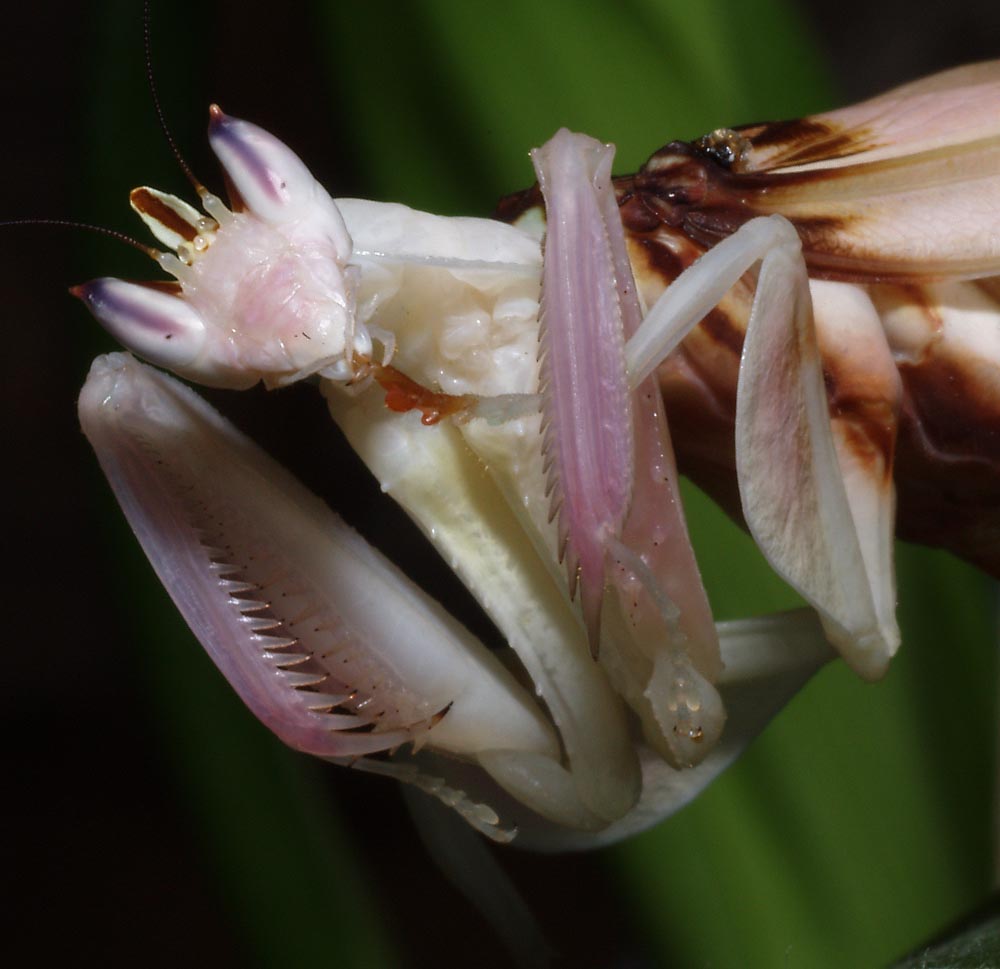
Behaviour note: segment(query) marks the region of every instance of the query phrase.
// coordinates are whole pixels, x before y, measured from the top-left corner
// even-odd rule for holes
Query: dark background
[[[3,906],[15,919],[0,941],[0,956],[31,951],[37,964],[99,960],[105,965],[281,965],[280,954],[260,948],[257,930],[240,911],[240,886],[226,880],[228,836],[202,820],[212,813],[179,782],[187,758],[203,758],[199,771],[228,770],[200,740],[195,722],[167,730],[158,688],[233,705],[196,656],[167,672],[148,656],[147,640],[173,632],[142,627],[143,598],[152,594],[144,564],[129,544],[75,419],[75,397],[92,355],[112,347],[65,291],[68,285],[100,274],[156,275],[142,257],[101,238],[59,230],[10,228],[0,235],[0,284],[3,294],[3,476],[6,487],[7,641],[0,679],[10,787],[3,801],[3,867],[12,897]],[[0,218],[67,217],[139,233],[126,204],[127,191],[138,180],[179,192],[185,187],[158,134],[145,85],[138,2],[78,5],[19,4],[5,10]],[[349,140],[351,91],[334,92],[313,37],[315,9],[308,3],[219,2],[154,4],[154,58],[158,82],[171,125],[195,171],[212,185],[215,169],[203,140],[204,108],[211,100],[278,133],[300,153],[334,194],[373,195]],[[506,964],[486,928],[424,858],[398,798],[384,783],[331,770],[307,771],[263,737],[252,737],[280,784],[304,788],[321,813],[284,821],[307,830],[329,811],[354,858],[350,870],[311,872],[317,886],[334,883],[345,899],[372,898],[407,965]],[[948,3],[852,2],[800,4],[844,103],[938,68],[1000,54],[1000,5],[982,0],[954,0]],[[601,861],[583,857],[550,862],[512,853],[504,859],[571,965],[652,965]],[[375,509],[378,493],[358,491],[359,473],[340,455],[319,401],[305,388],[284,394],[277,408],[256,393],[236,404],[235,418],[373,537],[407,527]],[[395,556],[452,602],[464,598],[421,545],[404,542]],[[455,208],[487,215],[494,198],[518,184],[464,185]],[[275,884],[275,918],[284,918],[290,938],[317,911],[288,904],[297,893]],[[359,18],[358,31],[398,30],[395,5],[373,4]],[[365,964],[335,932],[330,932],[329,965]],[[429,113],[447,114],[450,93],[428,85]],[[283,870],[281,857],[262,859],[260,877]],[[649,150],[677,133],[652,133]],[[264,734],[254,723],[242,723],[241,731]],[[758,119],[717,118],[719,125]]]

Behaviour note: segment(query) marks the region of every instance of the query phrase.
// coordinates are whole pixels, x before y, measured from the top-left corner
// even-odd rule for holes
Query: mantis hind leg
[[[895,591],[891,552],[894,495],[886,467],[891,468],[891,449],[894,432],[894,377],[884,377],[880,392],[890,427],[888,459],[865,468],[849,445],[858,430],[857,424],[832,421],[809,281],[797,232],[782,216],[753,219],[690,266],[659,298],[625,348],[632,386],[652,372],[743,274],[760,264],[742,355],[736,406],[736,464],[742,507],[748,528],[772,567],[818,610],[827,633],[851,666],[869,679],[881,676],[900,641],[893,614]],[[880,348],[869,301],[860,300],[834,311],[844,323],[875,341],[874,353],[882,375],[892,365]]]

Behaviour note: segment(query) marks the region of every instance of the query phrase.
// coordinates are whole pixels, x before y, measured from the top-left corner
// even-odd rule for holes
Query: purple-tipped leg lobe
[[[118,341],[157,365],[176,370],[189,366],[201,352],[206,340],[206,326],[196,311],[175,292],[160,285],[136,283],[105,277],[72,288],[71,293],[82,301],[92,313]]]

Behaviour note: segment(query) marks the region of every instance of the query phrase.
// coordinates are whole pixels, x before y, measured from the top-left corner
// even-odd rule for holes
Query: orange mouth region
[[[394,412],[405,413],[411,410],[418,410],[422,412],[421,423],[430,427],[445,418],[459,414],[469,409],[477,399],[472,395],[453,395],[432,391],[412,379],[394,367],[381,365],[372,365],[372,374],[374,378],[386,392],[385,403],[386,407]]]

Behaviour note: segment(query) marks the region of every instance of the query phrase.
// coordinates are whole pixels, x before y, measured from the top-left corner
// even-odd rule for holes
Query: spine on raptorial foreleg
[[[532,156],[546,204],[545,258],[539,324],[540,336],[543,452],[551,498],[550,517],[558,519],[560,557],[565,557],[571,597],[575,595],[578,582],[582,612],[593,652],[597,655],[600,636],[600,611],[606,578],[608,537],[619,537],[630,502],[635,460],[630,398],[624,360],[624,336],[621,300],[616,282],[614,261],[602,236],[605,231],[599,197],[600,190],[609,191],[613,148],[563,129]]]
[[[212,659],[255,714],[291,746],[322,757],[345,758],[395,748],[410,741],[428,743],[439,751],[468,755],[500,747],[554,754],[558,749],[551,730],[530,699],[498,662],[472,637],[281,468],[182,385],[122,354],[96,360],[80,402],[81,422],[132,525],[159,576]]]
[[[718,740],[725,716],[712,682],[720,672],[718,642],[680,509],[675,465],[658,389],[652,379],[631,391],[624,342],[640,328],[641,313],[610,178],[613,148],[563,130],[533,156],[546,206],[545,264],[540,325],[542,354],[543,445],[553,503],[559,518],[559,542],[566,555],[572,596],[579,575],[583,617],[594,652],[606,638],[617,654],[609,666],[618,688],[643,720],[647,740],[676,765],[690,765],[702,759]],[[617,604],[604,624],[600,620],[606,585],[614,586]]]

